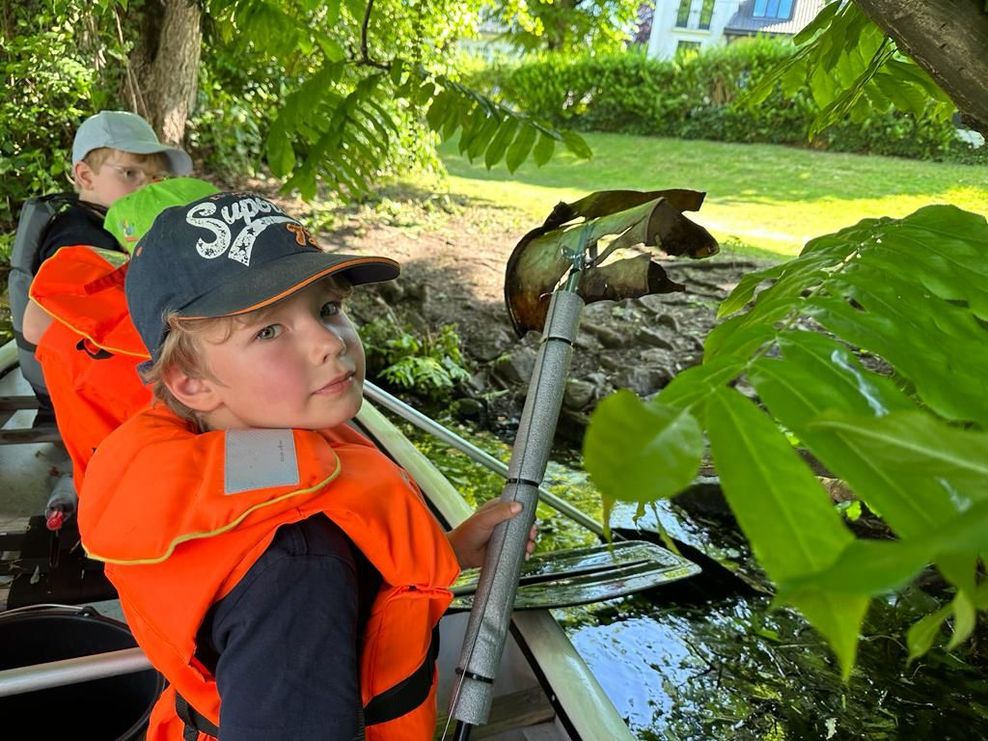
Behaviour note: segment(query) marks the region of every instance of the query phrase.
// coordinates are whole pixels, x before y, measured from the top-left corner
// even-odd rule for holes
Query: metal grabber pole
[[[521,514],[495,528],[487,550],[457,669],[459,675],[451,701],[450,716],[460,721],[456,739],[467,739],[470,726],[487,723],[493,698],[493,681],[506,640],[518,582],[531,526],[534,522],[539,488],[544,477],[560,410],[575,337],[584,303],[577,291],[584,258],[582,249],[572,256],[573,266],[565,284],[553,293],[534,370],[511,456],[507,481],[501,495],[501,501],[518,501],[524,506]]]

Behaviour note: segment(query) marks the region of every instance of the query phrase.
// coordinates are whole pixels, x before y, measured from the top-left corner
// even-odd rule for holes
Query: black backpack
[[[28,291],[33,279],[39,249],[46,230],[55,216],[68,207],[78,202],[78,195],[74,193],[56,193],[26,200],[21,210],[10,258],[11,269],[8,278],[8,295],[15,339],[18,349],[19,361],[22,374],[38,395],[48,396],[40,366],[34,356],[36,346],[26,341],[22,334],[24,313],[28,302]]]

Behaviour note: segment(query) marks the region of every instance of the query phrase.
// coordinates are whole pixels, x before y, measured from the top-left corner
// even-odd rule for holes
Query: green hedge
[[[984,147],[976,151],[956,138],[951,124],[913,118],[911,114],[896,112],[875,112],[861,124],[844,122],[809,140],[807,131],[816,112],[808,90],[786,99],[778,91],[756,107],[743,106],[737,101],[743,91],[794,51],[790,43],[761,39],[753,39],[666,61],[647,59],[641,51],[602,56],[541,55],[516,63],[498,64],[474,73],[469,82],[514,107],[559,126],[583,130],[742,142],[776,143],[852,152],[959,161],[988,161]]]

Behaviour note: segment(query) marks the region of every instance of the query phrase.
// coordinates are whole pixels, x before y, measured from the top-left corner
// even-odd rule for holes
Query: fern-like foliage
[[[408,6],[389,0],[338,0],[322,3],[281,0],[213,0],[210,7],[217,17],[217,24],[232,43],[248,44],[253,53],[277,60],[286,71],[286,79],[296,81],[267,133],[266,156],[272,173],[286,180],[285,187],[311,200],[320,182],[345,197],[358,198],[371,190],[379,174],[391,164],[397,143],[420,132],[407,130],[424,124],[443,140],[459,136],[460,150],[472,159],[481,158],[490,169],[503,161],[512,172],[531,156],[539,166],[552,158],[557,142],[580,157],[591,157],[590,149],[579,135],[542,124],[464,86],[443,71],[442,52],[430,51],[426,41],[401,36],[421,31],[428,8],[434,25],[439,22],[438,10],[429,5]],[[406,30],[397,19],[411,23]]]
[[[417,392],[428,398],[437,400],[446,396],[458,386],[470,378],[460,347],[460,338],[454,325],[443,325],[438,332],[419,335],[409,328],[399,326],[392,318],[378,318],[361,327],[361,334],[367,357],[368,368],[395,386]]]
[[[601,403],[593,416],[585,442],[585,465],[607,498],[638,501],[672,495],[696,474],[707,441],[726,497],[764,570],[779,587],[778,599],[798,607],[831,644],[848,675],[853,665],[860,627],[870,599],[905,585],[927,564],[934,564],[956,590],[952,603],[917,623],[907,636],[912,656],[929,650],[947,617],[952,617],[951,647],[969,636],[978,610],[988,609],[988,587],[976,567],[988,551],[988,228],[984,217],[949,206],[928,206],[903,219],[871,219],[808,243],[798,258],[745,277],[719,309],[724,322],[707,337],[703,364],[687,370],[647,403],[625,391]],[[858,540],[846,527],[824,488],[790,441],[794,438],[887,522],[897,541]],[[740,380],[757,393],[757,401],[736,388]]]
[[[856,121],[864,120],[869,111],[883,111],[893,108],[920,116],[942,119],[949,117],[956,109],[949,98],[923,70],[897,49],[895,43],[850,0],[835,0],[825,6],[813,21],[794,37],[797,52],[745,94],[741,100],[751,105],[759,105],[778,85],[787,96],[808,86],[819,111],[809,131],[811,137],[846,117]]]

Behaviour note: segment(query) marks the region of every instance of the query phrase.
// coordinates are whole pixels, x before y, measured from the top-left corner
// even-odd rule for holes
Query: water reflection
[[[847,686],[840,681],[838,666],[818,637],[797,615],[787,610],[767,614],[765,598],[732,600],[702,606],[662,604],[638,596],[606,604],[556,611],[572,640],[640,739],[988,739],[988,687],[980,670],[961,665],[936,652],[914,666],[906,666],[906,651],[901,642],[904,613],[887,604],[878,604],[866,625],[866,634],[877,636],[863,641],[858,666]]]
[[[934,739],[946,741],[988,739],[988,685],[975,641],[950,654],[939,649],[908,665],[904,634],[912,623],[938,606],[932,596],[913,588],[885,601],[876,601],[866,621],[857,667],[848,684],[842,683],[836,661],[819,637],[794,611],[768,611],[769,597],[748,587],[763,583],[744,542],[724,512],[686,516],[676,504],[664,503],[638,520],[645,527],[660,521],[674,539],[711,559],[703,575],[633,597],[554,612],[638,738],[704,741],[727,739]],[[479,470],[471,461],[407,427],[403,429],[475,504],[500,494],[503,483],[498,476]],[[581,471],[552,463],[545,482],[552,491],[599,519],[599,499]],[[595,543],[594,536],[540,505],[540,551]],[[459,429],[470,440],[506,462],[510,452],[501,441]],[[629,526],[636,513],[634,508],[618,506],[614,523]]]

